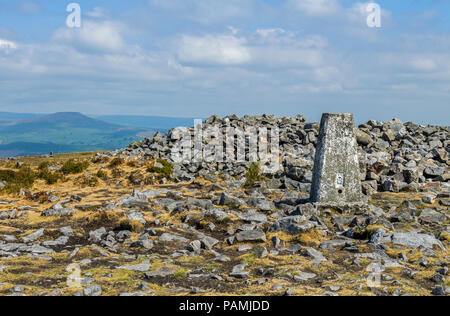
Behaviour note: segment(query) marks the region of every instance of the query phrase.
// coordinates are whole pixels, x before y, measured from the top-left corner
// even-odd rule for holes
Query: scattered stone
[[[89,232],[89,239],[95,243],[97,243],[101,241],[103,237],[107,234],[106,229],[103,227],[100,228],[94,231]]]
[[[258,246],[253,247],[252,251],[254,255],[258,258],[263,258],[267,257],[268,253],[267,249],[263,246],[258,245]]]
[[[94,285],[86,287],[83,290],[83,295],[86,296],[92,297],[97,296],[101,296],[102,292],[102,290],[101,286],[97,285]]]
[[[307,281],[316,277],[316,274],[303,272],[298,270],[296,275],[294,275],[294,280],[297,281]]]
[[[189,240],[183,237],[176,234],[163,233],[159,238],[159,241],[167,242],[176,241],[178,242],[185,243],[189,242]]]
[[[118,269],[122,269],[127,270],[139,272],[145,272],[150,270],[151,266],[150,264],[135,264],[137,265],[127,266],[122,266],[118,267]]]
[[[306,248],[303,253],[305,255],[313,258],[313,262],[316,264],[319,264],[323,262],[327,262],[328,260],[323,256],[321,252],[312,248]]]
[[[391,243],[402,245],[411,248],[416,248],[423,247],[432,250],[433,246],[437,246],[443,250],[445,249],[441,242],[433,236],[426,234],[421,234],[412,232],[396,233],[391,234],[380,228],[371,236],[370,242],[374,244],[379,244],[393,242]]]
[[[436,296],[439,296],[450,295],[450,287],[442,286],[437,286],[432,290],[432,294]]]
[[[231,273],[230,274],[231,277],[240,278],[246,278],[249,276],[249,272],[244,271],[244,269],[249,265],[246,263],[242,263],[244,264],[241,264],[234,266]]]
[[[175,268],[164,266],[166,267],[162,267],[153,271],[147,272],[146,271],[145,276],[147,279],[158,278],[162,278],[174,275],[176,271],[176,269]]]
[[[236,240],[239,242],[266,242],[266,235],[262,230],[258,229],[254,230],[246,231],[243,231],[239,232],[236,236]]]
[[[60,232],[65,236],[70,237],[74,236],[74,234],[72,228],[69,226],[64,227],[60,228]]]
[[[40,229],[22,238],[22,241],[26,243],[34,241],[40,238],[44,235],[44,229]]]

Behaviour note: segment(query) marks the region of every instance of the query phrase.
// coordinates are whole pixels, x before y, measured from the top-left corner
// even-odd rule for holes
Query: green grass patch
[[[108,164],[108,168],[112,168],[110,169],[116,168],[124,164],[125,162],[122,158],[118,158],[118,157],[111,160],[112,161]]]
[[[158,174],[158,178],[160,179],[167,178],[165,179],[170,179],[173,173],[173,164],[163,159],[158,159],[155,164],[152,165],[148,170],[149,172]]]
[[[4,170],[0,170],[0,181],[7,182],[3,190],[8,193],[18,193],[22,189],[26,189],[32,187],[37,177],[36,176],[32,169],[26,166],[22,166],[18,171],[10,170],[11,169]]]
[[[258,182],[264,180],[264,178],[262,174],[261,173],[260,163],[258,162],[254,162],[250,163],[249,168],[246,174],[246,181],[243,186],[245,188],[252,188],[256,182]]]
[[[83,172],[88,169],[89,165],[89,162],[85,161],[81,162],[78,162],[73,159],[69,159],[71,160],[66,161],[63,166],[62,165],[61,172],[65,175],[74,174],[78,174]]]

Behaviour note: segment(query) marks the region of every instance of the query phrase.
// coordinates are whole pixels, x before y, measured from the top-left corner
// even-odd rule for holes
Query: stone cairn
[[[423,126],[409,122],[403,123],[397,119],[388,122],[380,122],[372,120],[354,129],[362,193],[367,196],[379,192],[397,192],[406,191],[419,192],[424,186],[433,187],[438,191],[450,190],[450,163],[449,159],[450,145],[450,126]],[[204,130],[213,126],[242,128],[246,126],[275,127],[279,128],[279,145],[281,168],[264,184],[269,188],[293,189],[310,194],[313,180],[313,168],[320,127],[319,123],[308,123],[302,115],[280,118],[270,115],[237,117],[233,114],[222,119],[217,116],[213,116],[205,120],[202,126]],[[112,156],[121,155],[130,157],[171,160],[171,153],[179,140],[178,129],[172,129],[165,135],[158,133],[153,137],[147,138],[124,149],[111,152]],[[225,177],[244,178],[249,162],[236,163],[218,162],[203,162],[175,164],[173,176],[175,181],[192,181],[195,177],[219,173]],[[330,181],[336,185],[341,185],[346,182],[345,174],[336,171]],[[351,116],[343,116],[341,120],[346,124],[346,132],[350,138],[352,122]],[[334,116],[328,115],[324,118],[331,122],[335,120]],[[355,157],[352,151],[352,157],[339,160],[351,160]],[[190,132],[194,137],[194,128],[190,127]],[[338,129],[334,137],[340,138]],[[203,139],[205,145],[212,140]]]

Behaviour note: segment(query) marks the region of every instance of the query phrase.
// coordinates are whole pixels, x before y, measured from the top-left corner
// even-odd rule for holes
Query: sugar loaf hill
[[[321,156],[323,133],[319,123],[308,123],[303,116],[281,118],[265,115],[221,118],[212,116],[194,128],[176,129],[132,142],[127,148],[112,151],[56,155],[52,157],[17,157],[13,159],[0,159],[0,295],[98,296],[221,295],[240,295],[399,296],[422,295],[449,296],[450,228],[449,127],[416,125],[395,120],[386,123],[370,121],[357,127],[347,124],[345,139],[352,139],[353,164],[354,178],[360,174],[363,204],[357,207],[325,206],[310,201],[316,152]],[[259,148],[279,148],[279,169],[272,169],[268,162],[227,162],[199,159],[199,152],[221,147],[222,138],[213,136],[216,127],[260,127]],[[245,157],[255,155],[250,149],[255,140],[247,137],[245,151],[236,143],[223,149],[222,155],[240,152]],[[349,177],[343,172],[335,181],[340,191]],[[180,149],[191,154],[190,159],[178,160]],[[341,149],[333,142],[335,152]],[[336,130],[337,140],[342,131]]]
[[[109,150],[125,146],[132,141],[140,139],[144,135],[149,135],[154,131],[150,129],[130,127],[110,123],[97,119],[91,118],[79,113],[64,112],[47,115],[20,114],[8,113],[0,113],[0,157],[47,154],[51,152],[58,153]]]

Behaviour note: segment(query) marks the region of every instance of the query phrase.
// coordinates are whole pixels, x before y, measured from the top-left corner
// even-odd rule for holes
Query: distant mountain
[[[112,123],[108,123],[98,119],[91,118],[82,114],[73,112],[65,112],[48,115],[38,116],[20,120],[6,120],[0,123],[0,156],[6,156],[40,154],[44,154],[52,151],[56,153],[101,150],[110,150],[127,146],[128,144],[141,138],[145,135],[149,135],[157,131],[154,129],[150,129],[127,127]]]
[[[175,127],[179,127],[192,126],[194,122],[194,118],[175,118],[171,117],[149,116],[122,115],[103,115],[101,116],[93,116],[93,117],[101,120],[107,122],[127,126],[131,126],[135,127],[156,129],[162,132],[166,132],[170,129]]]

